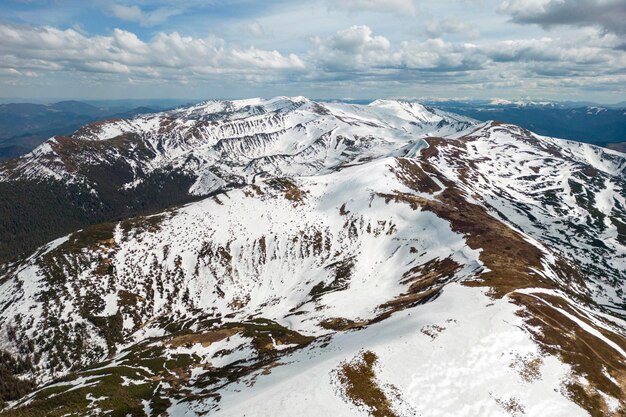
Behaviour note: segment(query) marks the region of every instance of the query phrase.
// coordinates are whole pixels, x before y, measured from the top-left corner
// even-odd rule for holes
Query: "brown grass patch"
[[[202,344],[202,346],[207,347],[213,343],[218,342],[234,335],[243,330],[243,327],[232,327],[230,328],[224,328],[217,330],[201,333],[187,334],[173,337],[166,343],[171,346],[174,347],[186,346],[196,344]]]
[[[274,188],[283,192],[286,199],[294,202],[295,203],[299,203],[303,202],[305,194],[295,183],[290,180],[286,178],[274,178],[267,181],[267,184]]]
[[[332,318],[330,319],[325,319],[319,323],[320,327],[329,330],[342,331],[356,329],[361,329],[367,326],[368,322],[364,321],[357,322],[346,318]]]
[[[519,402],[519,400],[514,397],[507,399],[506,400],[498,397],[494,397],[494,399],[498,405],[499,405],[510,415],[515,417],[524,415],[526,411],[524,406]]]
[[[423,326],[420,330],[420,332],[428,336],[433,340],[437,338],[441,332],[445,330],[446,329],[445,327],[433,324],[434,325],[429,325]]]
[[[435,259],[413,268],[403,274],[402,285],[410,284],[408,290],[389,301],[379,306],[380,314],[370,321],[370,323],[378,322],[390,317],[393,313],[425,303],[434,299],[439,296],[444,285],[454,279],[454,275],[461,266],[450,258],[446,258],[442,260]]]
[[[602,340],[582,329],[579,325],[553,307],[557,306],[581,320],[587,321],[570,308],[566,306],[561,298],[544,294],[537,294],[537,296],[515,293],[510,296],[516,303],[525,307],[518,314],[524,318],[533,337],[544,351],[560,358],[560,360],[570,365],[575,374],[585,377],[591,386],[582,386],[576,381],[570,381],[566,386],[567,391],[572,400],[584,408],[594,417],[608,416],[608,406],[602,397],[596,391],[601,391],[619,400],[622,415],[626,415],[626,367],[620,354]],[[625,345],[623,340],[613,340],[624,349]],[[594,327],[608,338],[608,333],[599,328]]]
[[[438,191],[441,191],[441,187],[420,167],[419,163],[413,160],[405,158],[397,158],[396,160],[397,166],[390,169],[402,183],[414,191],[432,194]]]
[[[480,259],[490,271],[471,281],[464,281],[464,285],[489,287],[489,295],[495,299],[509,295],[512,301],[523,307],[519,314],[524,317],[526,328],[545,352],[556,356],[572,367],[574,374],[585,377],[590,385],[582,387],[575,378],[566,384],[566,394],[594,417],[608,416],[608,406],[599,391],[620,400],[620,409],[615,415],[626,415],[626,364],[621,356],[605,342],[581,329],[579,325],[552,307],[557,306],[582,320],[587,320],[566,303],[563,298],[541,294],[542,300],[514,291],[526,288],[541,288],[556,289],[556,284],[532,270],[543,271],[542,253],[537,247],[526,241],[522,235],[488,213],[485,208],[467,201],[462,190],[438,172],[428,159],[441,156],[440,148],[447,147],[446,156],[460,162],[461,179],[469,183],[474,173],[472,163],[462,159],[463,141],[428,138],[430,147],[423,151],[421,163],[423,171],[435,176],[446,188],[433,199],[426,199],[412,194],[396,192],[381,195],[385,200],[409,204],[412,208],[430,211],[449,222],[453,231],[465,235],[469,248],[481,250]],[[579,283],[585,279],[579,272],[560,259],[556,266],[557,273],[564,279]],[[522,378],[534,379],[539,371],[540,361],[531,361],[522,371]],[[608,338],[626,349],[626,340],[621,334],[611,333],[589,323]],[[571,296],[580,301],[590,301],[577,296],[573,292]],[[560,288],[568,293],[569,288]],[[475,139],[469,136],[464,140]],[[613,378],[608,378],[605,372]]]
[[[343,395],[354,404],[367,410],[370,415],[376,417],[397,417],[397,413],[393,410],[391,402],[376,380],[376,375],[374,370],[374,366],[378,359],[375,353],[366,350],[350,362],[343,363],[337,373]]]
[[[541,367],[543,363],[542,356],[529,354],[524,356],[517,354],[514,361],[510,365],[511,368],[517,370],[521,378],[526,382],[530,383],[537,381],[541,379]]]
[[[541,261],[542,255],[540,250],[526,241],[522,236],[503,223],[493,217],[482,207],[468,202],[454,185],[448,182],[446,189],[433,200],[427,199],[410,194],[397,192],[393,194],[378,194],[388,201],[408,203],[414,210],[420,208],[434,213],[439,217],[449,221],[452,230],[466,236],[468,246],[473,249],[482,249],[480,259],[491,271],[480,275],[480,280],[464,282],[468,285],[488,286],[492,288],[492,296],[499,298],[516,289],[533,287],[554,288],[552,282],[545,279],[534,273],[530,268],[542,269]]]

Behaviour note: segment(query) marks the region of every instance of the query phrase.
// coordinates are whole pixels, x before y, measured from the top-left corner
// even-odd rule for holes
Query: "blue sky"
[[[28,99],[205,98],[233,98],[254,96],[301,95],[318,98],[538,98],[558,100],[589,100],[608,103],[626,100],[626,3],[622,0],[444,0],[433,2],[420,0],[202,1],[146,1],[4,0],[0,5],[0,96]]]

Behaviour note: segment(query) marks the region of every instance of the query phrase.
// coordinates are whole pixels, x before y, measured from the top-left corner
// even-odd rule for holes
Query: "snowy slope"
[[[49,241],[91,224],[162,210],[170,206],[196,200],[201,196],[249,184],[262,177],[275,175],[298,176],[329,172],[343,166],[403,152],[403,146],[417,146],[426,135],[442,135],[460,131],[474,124],[473,120],[408,103],[363,106],[318,103],[302,97],[278,97],[270,100],[256,99],[232,101],[211,101],[166,112],[140,116],[132,119],[103,121],[87,125],[71,135],[54,137],[24,157],[0,164],[0,191],[7,196],[0,206],[0,212],[6,223],[0,223],[0,233],[16,237],[11,244],[0,240],[0,263],[14,260],[17,255],[25,255]],[[50,217],[51,207],[62,220]],[[20,190],[32,190],[26,195]]]
[[[314,102],[302,97],[277,97],[271,100],[255,99],[232,101],[211,101],[190,107],[123,120],[113,120],[87,125],[68,138],[53,138],[22,158],[14,168],[0,172],[0,179],[62,178],[68,181],[83,181],[97,191],[97,187],[87,171],[93,165],[122,163],[128,166],[133,178],[121,187],[133,188],[143,181],[145,176],[156,170],[177,171],[193,177],[195,181],[189,191],[193,194],[204,195],[222,187],[227,183],[248,183],[255,174],[268,173],[279,175],[307,175],[334,168],[345,163],[387,155],[424,135],[440,135],[460,131],[474,124],[474,120],[411,103],[392,101],[377,101],[368,106]],[[106,147],[99,147],[91,142],[108,142]],[[72,152],[66,154],[67,142],[71,142]]]
[[[468,134],[461,135],[458,141],[450,141],[438,147],[439,151],[433,163],[446,169],[447,177],[464,187],[469,194],[476,195],[499,217],[557,251],[581,269],[583,285],[576,290],[594,298],[601,304],[613,308],[618,312],[622,311],[626,269],[626,158],[621,153],[586,144],[539,136],[515,126],[489,122]]]
[[[130,149],[116,155],[121,136],[145,150],[134,161],[142,170],[196,166],[198,176],[190,192],[223,189],[210,197],[156,214],[90,226],[45,245],[29,257],[5,267],[0,283],[0,346],[14,355],[32,355],[35,367],[29,374],[44,385],[0,415],[33,415],[53,407],[59,415],[242,415],[441,416],[618,416],[626,411],[626,343],[622,288],[626,269],[625,156],[594,147],[538,136],[517,127],[493,122],[476,125],[469,120],[412,103],[377,101],[368,106],[315,103],[302,98],[207,103],[158,115],[85,127],[70,141],[102,144],[102,154],[126,158]],[[20,162],[29,174],[83,182],[81,168],[58,154],[60,147],[51,142]],[[72,372],[71,378],[50,381]]]

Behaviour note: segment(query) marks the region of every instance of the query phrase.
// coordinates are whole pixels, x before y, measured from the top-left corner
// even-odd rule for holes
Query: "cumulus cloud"
[[[358,12],[367,11],[374,12],[391,13],[399,15],[403,15],[416,16],[416,9],[414,0],[342,0],[340,1],[333,1],[329,2],[329,7],[332,9],[336,9],[345,10],[351,12]]]
[[[565,41],[559,39],[543,38],[539,39],[504,41],[486,45],[481,49],[497,68],[508,68],[517,71],[516,77],[522,79],[542,79],[550,78],[555,82],[561,81],[570,83],[572,77],[584,79],[587,84],[595,84],[603,77],[614,78],[626,64],[626,55],[622,53],[615,53],[612,42],[603,43],[599,41],[584,46],[579,38]]]
[[[316,37],[312,39],[315,47],[310,56],[316,64],[331,71],[356,70],[389,65],[390,55],[390,41],[382,36],[372,36],[372,30],[367,26],[353,26],[339,31],[332,36],[325,38]]]
[[[447,43],[441,39],[430,39],[424,42],[410,41],[403,42],[394,48],[387,38],[380,36],[373,36],[371,28],[365,26],[353,26],[347,29],[339,31],[334,35],[324,39],[314,38],[315,48],[311,55],[314,62],[330,71],[346,71],[370,69],[379,71],[384,69],[391,70],[458,71],[479,68],[484,58],[471,53],[477,49],[471,45]]]
[[[0,24],[0,81],[11,83],[39,75],[38,82],[44,82],[49,74],[64,73],[86,80],[102,79],[116,85],[121,82],[143,85],[172,83],[193,85],[208,80],[217,84],[247,82],[252,85],[319,86],[332,89],[348,85],[364,88],[387,88],[418,85],[470,89],[493,88],[539,88],[543,85],[577,87],[590,85],[615,87],[625,77],[626,53],[615,49],[623,40],[619,35],[599,34],[596,30],[586,29],[577,36],[498,41],[454,42],[437,37],[393,42],[365,25],[350,26],[327,36],[311,38],[309,50],[298,55],[276,50],[232,45],[220,38],[184,36],[176,32],[160,32],[146,40],[129,31],[117,29],[104,36],[90,36],[72,29],[61,30],[53,27],[35,27]]]
[[[374,35],[368,26],[354,26],[325,38],[314,38],[314,47],[306,58],[316,77],[334,82],[389,83],[435,83],[452,85],[458,84],[470,89],[485,86],[492,88],[505,88],[538,86],[540,81],[551,78],[553,85],[561,80],[569,86],[573,77],[584,79],[586,83],[594,83],[594,79],[603,79],[605,83],[617,78],[620,68],[626,67],[626,54],[615,52],[614,47],[619,38],[588,34],[584,34],[584,43],[582,38],[567,39],[549,38],[501,41],[481,43],[449,42],[437,37],[423,41],[412,40],[393,44],[386,38]]]
[[[513,22],[524,24],[536,24],[546,28],[562,25],[579,26],[596,26],[606,32],[621,35],[626,34],[626,2],[622,0],[506,0],[499,7],[499,11],[510,15]]]
[[[140,39],[132,32],[116,29],[108,36],[86,36],[72,29],[61,30],[50,27],[42,27],[38,28],[0,24],[0,38],[4,39],[0,46],[0,67],[22,69],[29,71],[44,69],[48,71],[77,71],[164,78],[180,78],[195,74],[229,74],[233,75],[251,73],[263,74],[267,71],[298,71],[305,67],[304,62],[295,54],[282,54],[277,51],[252,48],[231,48],[221,39],[212,37],[202,38],[185,37],[177,33],[159,33],[147,42]]]
[[[372,36],[372,30],[367,26],[353,26],[347,29],[338,31],[337,34],[330,38],[330,44],[331,48],[345,52],[350,54],[354,54],[368,52],[376,52],[376,51],[389,49],[390,43],[384,36]]]
[[[405,67],[415,69],[439,72],[451,72],[475,70],[483,68],[487,62],[486,57],[481,53],[480,48],[473,44],[463,43],[451,43],[438,38],[436,39],[430,39],[424,42],[405,42],[401,44],[401,53],[402,61]]]

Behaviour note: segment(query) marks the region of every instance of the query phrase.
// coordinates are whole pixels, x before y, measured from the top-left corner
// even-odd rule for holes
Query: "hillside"
[[[378,101],[365,105],[316,103],[306,98],[211,102],[163,113],[85,126],[71,136],[53,138],[33,152],[2,167],[0,184],[22,200],[5,203],[14,224],[32,224],[5,247],[5,259],[18,248],[28,253],[3,266],[0,281],[0,348],[25,366],[15,366],[11,377],[32,380],[38,386],[30,395],[14,395],[1,416],[131,415],[136,416],[269,415],[404,416],[619,416],[626,413],[626,337],[623,296],[626,267],[626,156],[591,145],[540,136],[512,124],[477,121],[413,103]],[[26,244],[30,231],[49,223],[46,231]],[[27,211],[40,200],[41,215]],[[42,192],[53,186],[55,200]]]

